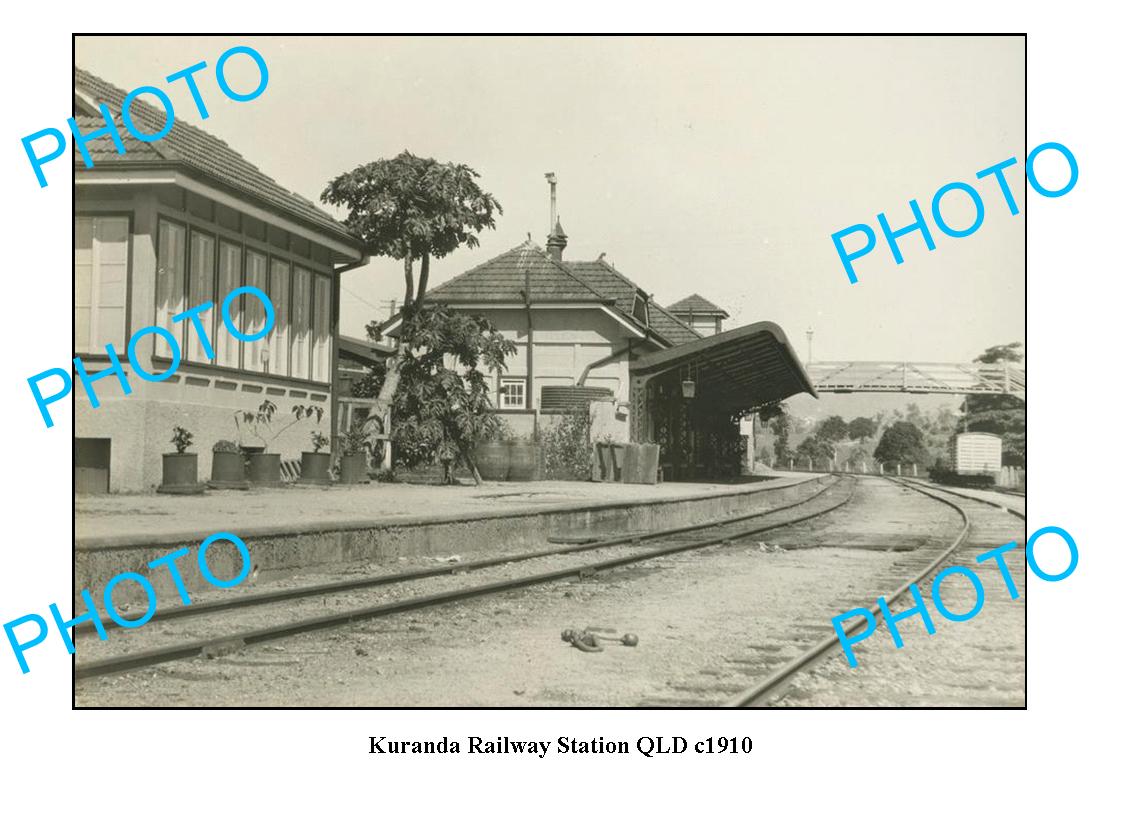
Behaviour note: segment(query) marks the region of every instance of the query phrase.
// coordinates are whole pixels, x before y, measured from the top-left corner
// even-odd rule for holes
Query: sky
[[[242,104],[222,98],[210,68],[199,83],[211,114],[203,125],[287,188],[317,202],[328,180],[367,162],[405,151],[472,166],[505,211],[475,250],[462,248],[432,265],[434,286],[532,237],[543,246],[549,225],[548,171],[558,174],[559,215],[569,238],[566,260],[605,258],[666,306],[695,291],[731,312],[727,327],[768,319],[781,325],[804,361],[811,328],[814,360],[969,361],[989,346],[1025,339],[1025,52],[1022,38],[559,38],[83,37],[76,44],[76,64],[124,88],[163,84],[165,76],[204,59],[210,67],[231,45],[250,44],[263,55],[271,73],[264,94]],[[367,267],[344,274],[342,332],[361,337],[367,320],[387,317],[387,300],[403,298],[401,262],[377,258]],[[849,284],[830,235],[860,222],[876,227],[880,212],[896,230],[913,222],[907,201],[916,198],[937,244],[930,252],[917,231],[899,239],[905,263],[896,266],[882,235],[872,253],[854,262],[859,283]],[[941,234],[931,216],[932,196],[952,181],[971,182],[984,201],[984,223],[968,238]],[[976,173],[1012,156],[1019,163],[1007,173],[1020,213],[1012,216],[994,179],[976,180]],[[975,216],[966,196],[955,191],[940,208],[947,224],[963,229]],[[183,82],[169,88],[178,117],[201,124]],[[252,88],[253,73],[230,61],[232,86]]]

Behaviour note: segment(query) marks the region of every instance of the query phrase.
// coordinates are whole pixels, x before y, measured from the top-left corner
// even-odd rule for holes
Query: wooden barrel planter
[[[249,485],[246,479],[246,467],[244,455],[239,451],[213,451],[210,487],[218,489],[247,489]]]
[[[363,452],[342,455],[340,459],[340,484],[365,484],[369,481],[367,477],[367,455]]]
[[[278,486],[282,485],[281,474],[281,455],[272,453],[251,453],[249,457],[249,479],[255,486]]]
[[[197,494],[205,491],[205,485],[198,483],[197,476],[197,454],[193,453],[163,453],[162,483],[157,489],[160,493],[183,494]]]
[[[533,481],[538,479],[538,445],[524,442],[515,442],[509,445],[510,461],[508,475],[509,481]]]
[[[326,452],[301,452],[301,467],[300,484],[331,485],[330,466],[331,453]]]
[[[490,481],[508,481],[511,458],[511,446],[504,442],[489,442],[478,445],[474,452],[474,462],[480,474],[481,478]]]

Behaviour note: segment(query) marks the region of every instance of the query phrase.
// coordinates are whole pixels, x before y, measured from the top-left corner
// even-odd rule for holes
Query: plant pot
[[[281,455],[272,453],[250,453],[249,458],[249,480],[256,486],[278,486],[282,484],[280,467],[281,463]]]
[[[194,453],[163,453],[162,483],[157,490],[162,493],[181,494],[197,494],[205,491],[205,485],[197,483],[197,464],[198,456]]]
[[[340,482],[344,484],[368,484],[367,471],[367,459],[365,453],[343,454],[340,459]]]
[[[535,481],[538,477],[538,444],[517,442],[509,445],[510,462],[508,477],[509,481]]]
[[[331,453],[325,452],[303,452],[301,458],[301,476],[299,481],[301,484],[326,485],[331,485],[330,466]]]
[[[482,479],[493,481],[508,481],[510,465],[510,446],[503,442],[487,442],[477,446],[474,452],[474,462]]]
[[[211,478],[208,484],[211,488],[220,489],[246,489],[250,486],[246,478],[246,470],[245,457],[241,452],[219,451],[213,451]]]

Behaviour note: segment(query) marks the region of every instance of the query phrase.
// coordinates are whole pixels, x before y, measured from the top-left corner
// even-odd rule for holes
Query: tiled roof
[[[671,305],[668,310],[676,314],[683,314],[692,312],[698,314],[716,314],[726,318],[730,315],[723,309],[695,293]]]
[[[639,329],[650,328],[672,346],[697,339],[701,336],[649,298],[649,327],[643,325],[632,313],[637,286],[603,260],[591,261],[555,262],[539,247],[529,241],[464,273],[431,290],[426,297],[436,302],[450,303],[491,302],[522,302],[528,266],[530,271],[532,300],[546,300],[597,303],[610,306]]]
[[[583,282],[564,265],[554,262],[540,247],[528,241],[430,290],[426,297],[436,302],[522,302],[528,267],[530,275],[532,300],[546,300],[603,303],[609,299]]]
[[[631,318],[636,291],[642,291],[638,286],[602,258],[595,261],[580,261],[566,262],[566,266],[591,287],[613,299],[616,309]],[[672,345],[688,342],[698,339],[700,335],[652,299],[648,297],[650,327]]]
[[[118,154],[110,137],[105,135],[86,144],[96,168],[108,165],[176,165],[217,182],[234,193],[344,240],[357,249],[360,245],[358,239],[341,224],[310,201],[285,189],[220,139],[177,118],[169,134],[157,141],[146,143],[133,138],[121,123],[120,109],[126,93],[119,88],[84,70],[75,67],[75,91],[99,104],[106,104],[114,116],[126,148],[126,154]],[[165,124],[165,113],[137,97],[130,105],[130,116],[138,129],[146,133],[157,133]],[[74,116],[83,132],[105,126],[100,116]],[[74,157],[77,172],[86,168],[80,153],[75,148]]]

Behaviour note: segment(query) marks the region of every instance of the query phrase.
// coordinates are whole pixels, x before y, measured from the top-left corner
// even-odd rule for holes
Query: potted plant
[[[231,440],[219,440],[212,448],[212,461],[211,478],[208,484],[211,488],[220,489],[247,489],[249,485],[246,479],[246,459],[239,445]]]
[[[302,452],[301,461],[301,472],[300,483],[304,484],[331,485],[330,466],[331,455],[329,450],[322,453],[320,449],[329,447],[330,441],[325,435],[318,431],[312,431],[310,436],[313,448],[311,452]]]
[[[512,481],[535,481],[538,477],[538,454],[539,446],[534,440],[522,438],[512,439],[509,444],[510,460],[508,478]]]
[[[362,484],[367,483],[367,457],[370,446],[369,432],[365,428],[363,422],[354,422],[348,430],[343,433],[341,439],[340,482],[344,484]]]
[[[493,481],[507,481],[509,474],[511,453],[509,442],[510,430],[507,424],[503,419],[499,417],[493,431],[486,440],[478,444],[475,449],[474,460],[478,471],[482,479]]]
[[[321,420],[323,413],[323,407],[296,405],[291,410],[294,419],[274,431],[273,421],[278,407],[268,399],[261,403],[256,412],[244,411],[235,412],[235,423],[241,435],[243,426],[263,443],[261,450],[249,454],[249,480],[257,485],[268,486],[279,486],[281,482],[281,455],[267,451],[269,444],[291,427],[306,418],[315,417],[317,422]]]
[[[192,445],[193,435],[182,426],[174,426],[171,441],[177,452],[163,454],[162,482],[157,492],[179,494],[197,494],[205,491],[205,486],[197,482],[197,453],[187,453],[187,449]]]

